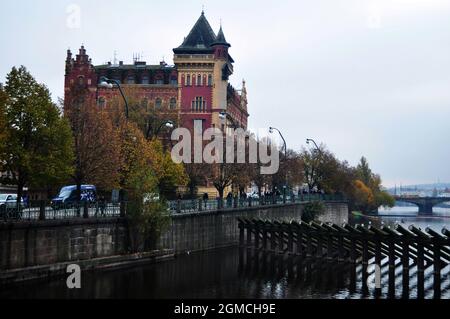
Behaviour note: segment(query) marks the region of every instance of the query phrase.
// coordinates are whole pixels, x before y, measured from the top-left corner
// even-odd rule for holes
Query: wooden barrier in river
[[[293,221],[289,223],[285,222],[242,219],[238,218],[238,222],[240,233],[240,247],[278,254],[286,254],[303,259],[323,259],[330,262],[360,264],[366,269],[369,264],[379,266],[379,269],[388,268],[389,286],[390,295],[395,288],[396,268],[402,268],[402,283],[405,291],[409,291],[410,272],[412,268],[416,269],[417,281],[417,298],[423,298],[425,291],[425,272],[433,267],[432,275],[433,287],[434,298],[440,299],[441,295],[442,270],[450,265],[450,232],[445,227],[440,234],[429,228],[424,231],[412,225],[407,229],[398,224],[393,228],[384,226],[380,229],[372,226],[366,227],[359,225],[355,227],[345,224],[341,226],[333,224],[313,222],[309,223]],[[381,288],[377,287],[377,292],[381,294]],[[366,277],[363,271],[363,281]]]

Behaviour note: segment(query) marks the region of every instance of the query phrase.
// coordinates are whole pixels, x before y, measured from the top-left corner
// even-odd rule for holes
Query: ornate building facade
[[[244,80],[240,91],[233,88],[229,82],[229,78],[233,73],[233,60],[229,53],[230,44],[226,40],[224,33],[221,26],[216,36],[203,12],[181,45],[173,50],[174,54],[174,65],[170,66],[163,62],[158,65],[148,65],[144,62],[136,59],[133,64],[115,63],[94,66],[84,47],[80,48],[79,53],[74,57],[69,49],[67,53],[65,79],[65,107],[72,103],[75,96],[73,87],[80,87],[88,91],[88,97],[100,107],[106,106],[113,98],[117,98],[120,94],[117,88],[106,88],[100,85],[100,78],[105,77],[118,81],[122,88],[133,89],[142,101],[142,105],[156,109],[169,110],[178,114],[178,126],[192,129],[195,120],[202,120],[204,129],[212,127],[223,128],[230,124],[246,129],[248,121],[247,100],[247,94]],[[227,118],[228,124],[223,120],[223,111],[228,114]]]

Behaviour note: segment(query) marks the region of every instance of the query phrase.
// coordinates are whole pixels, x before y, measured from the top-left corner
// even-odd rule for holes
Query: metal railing
[[[32,201],[29,203],[22,203],[19,208],[15,203],[8,203],[0,205],[0,221],[20,221],[43,220],[55,220],[77,218],[96,218],[119,217],[121,216],[121,206],[122,208],[122,215],[126,208],[126,204],[112,203],[105,203],[99,202],[93,203],[85,202],[65,204],[60,203],[52,205],[49,201]]]
[[[118,203],[104,202],[91,202],[72,203],[68,204],[60,203],[53,204],[48,201],[32,201],[29,203],[22,204],[18,209],[15,203],[0,204],[0,222],[22,221],[53,220],[84,218],[101,218],[126,217],[127,202]],[[278,205],[316,201],[341,201],[346,200],[341,196],[333,195],[311,194],[307,194],[300,196],[264,196],[260,198],[232,198],[209,200],[198,199],[167,201],[167,210],[170,215],[174,215],[206,212],[222,210],[229,210],[241,208],[274,205]]]
[[[344,196],[340,195],[316,194],[304,194],[299,196],[286,196],[285,198],[282,196],[264,196],[260,198],[240,198],[236,197],[232,198],[211,200],[195,199],[185,200],[169,201],[168,209],[172,215],[183,214],[197,213],[220,210],[230,210],[240,208],[273,205],[277,205],[318,201],[327,201],[331,202],[336,201],[343,201],[345,200]]]

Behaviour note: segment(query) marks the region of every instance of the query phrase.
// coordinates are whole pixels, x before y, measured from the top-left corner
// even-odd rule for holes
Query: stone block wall
[[[126,251],[127,231],[125,222],[120,219],[81,219],[77,220],[42,221],[0,224],[0,269],[11,269],[42,265],[54,264],[59,262],[76,261],[121,254]]]

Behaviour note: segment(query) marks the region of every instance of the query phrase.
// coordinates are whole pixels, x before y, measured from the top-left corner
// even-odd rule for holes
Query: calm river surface
[[[268,256],[267,262],[259,262],[248,265],[241,262],[238,247],[214,251],[180,256],[173,260],[150,265],[114,271],[82,273],[82,288],[78,290],[67,290],[64,279],[55,279],[47,282],[29,283],[11,289],[0,288],[0,298],[145,298],[155,299],[224,298],[287,298],[291,299],[306,298],[374,298],[373,290],[364,290],[361,283],[362,271],[360,266],[355,267],[345,264],[328,264],[324,262],[306,265],[301,273],[297,271],[293,274],[289,267],[290,261],[295,264],[296,260],[283,260],[281,263],[279,257]],[[418,217],[416,207],[397,207],[391,210],[380,210],[381,214],[390,216],[376,217],[351,216],[350,221],[355,224],[371,224],[376,225],[401,223],[406,226],[413,224],[423,229],[429,226],[438,232],[445,226],[450,227],[450,209],[436,208],[433,217]],[[442,270],[443,278],[442,285],[443,289],[442,298],[450,299],[450,271],[448,267]],[[396,282],[396,298],[402,298],[401,274]],[[411,288],[407,295],[412,299],[418,295],[414,287],[414,275],[411,275]],[[431,288],[425,293],[425,298],[433,298],[433,292]],[[388,296],[387,287],[383,287],[381,299]],[[382,284],[387,281],[384,276]],[[429,281],[425,287],[431,286]]]

